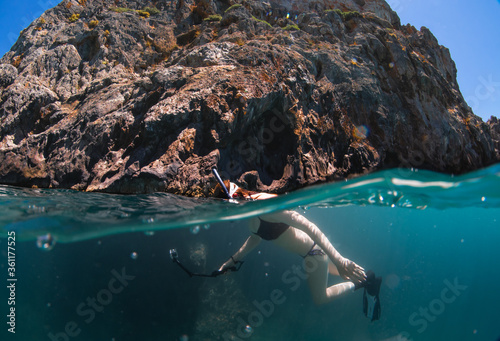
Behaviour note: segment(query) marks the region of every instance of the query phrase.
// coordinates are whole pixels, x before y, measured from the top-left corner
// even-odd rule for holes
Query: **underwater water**
[[[474,173],[456,177],[423,171],[396,169],[373,174],[343,182],[315,186],[265,201],[246,202],[185,198],[163,193],[127,196],[57,190],[28,189],[0,186],[0,270],[3,288],[0,292],[1,340],[98,340],[111,341],[134,340],[267,340],[393,340],[478,340],[497,341],[500,336],[500,247],[500,164]],[[320,227],[340,253],[383,277],[381,293],[382,315],[379,321],[371,322],[362,314],[362,291],[358,290],[326,305],[316,306],[312,301],[306,281],[292,270],[303,266],[303,259],[264,241],[246,259],[240,270],[215,278],[191,278],[170,259],[169,250],[175,247],[184,265],[197,272],[211,273],[236,252],[249,235],[247,218],[284,209],[295,209]],[[331,283],[340,281],[332,276]]]

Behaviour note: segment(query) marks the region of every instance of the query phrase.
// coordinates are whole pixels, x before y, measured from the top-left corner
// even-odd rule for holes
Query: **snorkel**
[[[216,167],[212,168],[212,172],[214,175],[219,184],[222,188],[228,199],[231,199],[231,196],[227,188],[221,178],[217,171]]]

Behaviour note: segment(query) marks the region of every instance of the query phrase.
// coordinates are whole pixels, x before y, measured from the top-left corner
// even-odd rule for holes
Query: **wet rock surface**
[[[492,118],[487,124],[474,115],[460,93],[456,78],[457,70],[448,50],[440,44],[428,29],[401,25],[395,12],[382,0],[280,1],[229,1],[199,0],[155,1],[155,8],[148,1],[65,1],[44,14],[21,33],[19,40],[0,61],[0,184],[62,188],[119,193],[140,193],[163,191],[192,196],[208,195],[215,182],[210,169],[216,165],[222,175],[248,188],[281,193],[319,182],[329,181],[392,167],[413,167],[457,174],[487,166],[500,160],[498,119]]]

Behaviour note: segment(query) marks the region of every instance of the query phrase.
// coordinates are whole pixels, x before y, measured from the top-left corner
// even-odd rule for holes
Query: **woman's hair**
[[[237,196],[237,198],[251,199],[251,197],[250,196],[254,194],[258,194],[258,192],[250,191],[242,188],[238,188],[235,193]],[[213,196],[218,198],[222,198],[227,199],[226,193],[225,192],[221,185],[218,183],[215,188]],[[230,181],[228,180],[224,180],[223,183],[229,191],[230,187]]]
[[[219,198],[223,198],[227,199],[226,193],[225,192],[221,185],[218,182],[214,190],[213,196]],[[230,185],[230,181],[229,180],[225,180],[223,181],[226,188],[229,189]]]

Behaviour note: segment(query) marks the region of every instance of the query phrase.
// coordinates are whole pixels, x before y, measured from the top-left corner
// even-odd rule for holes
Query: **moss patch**
[[[205,17],[204,21],[214,22],[223,20],[222,19],[222,16],[217,14],[212,14],[214,15],[209,15],[206,19]]]
[[[281,29],[284,29],[282,30],[293,31],[298,31],[301,29],[297,26],[299,25],[293,24],[289,24]]]
[[[110,10],[117,13],[121,13],[132,12],[133,10],[129,8],[119,7],[111,7]]]
[[[242,7],[242,5],[240,4],[235,4],[231,6],[225,10],[225,14],[226,13],[236,8]]]
[[[80,14],[75,13],[71,15],[68,19],[71,23],[73,23],[79,20],[80,16]]]
[[[345,12],[339,9],[335,9],[333,10],[326,10],[325,13],[333,12],[337,14],[345,21],[346,21],[350,20],[354,18],[361,17],[361,14],[357,11],[347,11]]]
[[[150,13],[146,11],[142,10],[138,10],[136,11],[141,17],[145,18],[149,18],[150,17]]]
[[[252,16],[253,19],[259,22],[264,23],[270,27],[272,28],[272,25],[268,22],[264,20],[259,19],[254,16]]]
[[[99,21],[97,20],[93,20],[88,23],[89,28],[95,28],[99,23]]]
[[[147,12],[151,15],[155,15],[160,13],[160,10],[155,7],[146,7],[142,9],[144,10],[143,11]]]

